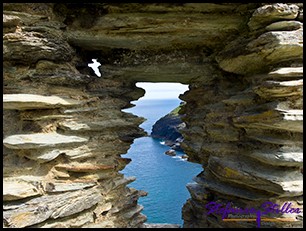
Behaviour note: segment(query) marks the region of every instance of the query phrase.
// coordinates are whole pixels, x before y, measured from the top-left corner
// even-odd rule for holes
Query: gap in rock
[[[176,151],[176,156],[169,156],[164,153],[171,148],[163,144],[163,140],[153,138],[149,136],[136,139],[125,156],[133,160],[121,171],[126,177],[135,176],[137,180],[127,186],[148,192],[148,196],[139,198],[138,204],[144,206],[143,214],[147,216],[147,223],[167,223],[183,225],[181,211],[183,205],[190,196],[186,187],[187,183],[192,182],[192,177],[198,174],[202,171],[201,165],[189,162],[182,158],[184,152]],[[131,101],[136,106],[123,111],[148,119],[140,126],[150,135],[153,124],[158,120],[180,105],[181,101],[178,96],[188,89],[188,85],[184,85],[179,83],[137,83],[136,86],[145,89],[145,95],[137,101]]]

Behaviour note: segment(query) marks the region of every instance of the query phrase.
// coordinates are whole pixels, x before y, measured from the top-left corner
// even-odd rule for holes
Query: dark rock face
[[[146,135],[139,126],[144,120],[120,110],[131,106],[130,102],[141,97],[145,92],[135,86],[136,81],[159,82],[177,82],[189,84],[189,90],[180,98],[186,102],[181,111],[186,128],[181,131],[185,141],[181,144],[189,160],[202,164],[205,169],[195,177],[196,182],[187,185],[191,198],[187,200],[182,210],[185,227],[195,228],[216,227],[244,228],[256,227],[256,222],[225,222],[219,214],[207,214],[207,204],[214,202],[225,205],[230,201],[231,207],[259,209],[262,203],[269,201],[281,206],[289,202],[292,208],[303,210],[303,4],[277,3],[269,4],[231,4],[197,3],[169,4],[102,4],[83,3],[79,4],[5,3],[3,14],[3,81],[4,85],[3,120],[3,183],[3,227],[39,227],[43,228],[88,227],[102,228],[119,227],[144,227],[146,218],[141,212],[143,207],[137,204],[137,199],[147,193],[126,186],[136,178],[123,176],[120,172],[131,160],[120,156],[126,153],[135,138]],[[268,218],[291,218],[285,222],[262,222],[261,227],[302,227],[302,213],[277,214],[273,213]],[[82,65],[93,58],[102,60],[102,79],[92,75]]]
[[[153,126],[151,136],[155,138],[158,138],[167,140],[171,141],[175,141],[176,139],[181,137],[181,135],[178,129],[179,126],[182,122],[179,116],[175,116],[170,114],[168,114],[157,121]]]
[[[158,120],[153,126],[151,136],[154,138],[156,138],[164,140],[166,145],[170,146],[172,149],[182,151],[180,144],[183,140],[183,138],[180,132],[180,129],[184,129],[185,125],[184,121],[183,123],[179,115],[175,115],[170,113]]]

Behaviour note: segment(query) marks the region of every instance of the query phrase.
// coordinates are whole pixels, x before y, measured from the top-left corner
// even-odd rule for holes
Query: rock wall
[[[303,202],[303,177],[302,173],[303,157],[303,106],[302,102],[303,88],[303,65],[302,60],[303,50],[303,25],[298,16],[299,12],[299,7],[295,5],[277,4],[269,4],[258,8],[254,12],[248,23],[250,31],[240,35],[215,56],[221,68],[227,72],[215,80],[214,84],[209,85],[197,84],[191,84],[191,90],[181,98],[187,102],[183,112],[187,115],[184,120],[187,125],[187,130],[183,131],[184,141],[182,145],[190,160],[203,164],[204,171],[194,178],[196,182],[187,185],[191,197],[183,207],[184,227],[241,227],[253,228],[257,226],[257,222],[233,222],[223,221],[220,209],[215,211],[207,205],[212,201],[218,203],[221,207],[265,209],[261,205],[268,201],[278,204],[280,209],[285,205],[281,213],[270,212],[262,217],[269,218],[286,218],[289,222],[281,222],[273,220],[266,222],[262,220],[261,227],[302,227],[302,215],[294,212],[285,212],[286,204],[291,203],[291,208],[299,208],[302,212]],[[245,218],[256,217],[256,215],[242,214],[231,212],[232,217]]]
[[[177,82],[190,84],[190,90],[181,97],[187,103],[180,113],[185,113],[184,149],[191,160],[202,164],[205,170],[196,177],[196,183],[187,185],[191,195],[183,209],[184,227],[256,227],[256,222],[244,223],[225,222],[216,214],[207,215],[205,206],[212,201],[220,203],[232,202],[232,206],[243,207],[258,207],[263,201],[272,201],[279,204],[290,201],[293,207],[302,209],[302,132],[303,108],[302,104],[303,4],[224,4],[202,3],[168,4],[79,4],[5,3],[3,14],[3,71],[4,75],[3,118],[4,149],[3,162],[3,227],[142,227],[147,218],[141,214],[142,206],[137,203],[138,198],[147,194],[126,186],[136,178],[122,175],[120,171],[132,160],[120,156],[126,153],[135,138],[145,135],[144,131],[137,126],[144,120],[121,110],[132,106],[129,102],[142,96],[145,92],[134,85],[137,81],[160,82]],[[302,227],[302,222],[297,214],[272,215],[294,217],[294,222],[266,222],[262,227]],[[86,67],[93,57],[101,62],[102,77],[98,78]]]
[[[137,204],[137,199],[147,193],[125,186],[135,180],[135,177],[124,177],[120,172],[132,159],[120,157],[125,154],[135,138],[146,134],[138,127],[144,120],[133,115],[121,112],[122,108],[128,107],[131,100],[136,100],[145,93],[128,82],[101,79],[93,75],[80,73],[76,68],[75,60],[79,58],[75,50],[67,42],[58,22],[47,17],[14,11],[4,11],[4,34],[3,38],[4,54],[4,95],[3,100],[4,140],[3,173],[4,227],[53,227],[139,227],[147,218],[140,213],[143,207]],[[39,3],[33,6],[40,7]]]

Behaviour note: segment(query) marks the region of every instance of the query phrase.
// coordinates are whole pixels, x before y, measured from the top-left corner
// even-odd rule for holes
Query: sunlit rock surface
[[[159,224],[147,224],[138,197],[147,196],[146,192],[128,187],[128,184],[136,180],[134,176],[124,176],[120,172],[132,159],[122,157],[136,138],[147,134],[138,126],[145,120],[120,110],[133,106],[130,102],[144,96],[144,90],[135,86],[136,81],[159,82],[178,82],[188,84],[190,89],[180,98],[186,102],[180,112],[186,125],[182,132],[184,139],[182,146],[188,155],[188,160],[203,164],[204,171],[195,176],[195,182],[186,185],[191,195],[182,208],[183,227],[192,228],[228,227],[233,228],[256,227],[256,222],[226,222],[217,214],[207,214],[206,204],[213,201],[226,205],[230,200],[232,207],[245,208],[259,208],[263,202],[270,201],[281,206],[287,202],[294,208],[303,209],[303,156],[303,3],[297,3],[176,3],[149,3],[145,4],[133,3],[3,3],[3,88],[4,94],[3,111],[3,227],[76,228],[105,228],[160,227]],[[302,227],[302,213],[270,214],[270,218],[291,218],[286,222],[262,222],[261,227]],[[101,64],[101,78],[96,77],[87,65],[95,57]]]

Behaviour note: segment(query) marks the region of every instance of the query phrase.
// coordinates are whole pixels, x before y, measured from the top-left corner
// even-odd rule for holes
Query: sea
[[[179,224],[182,228],[183,223],[181,211],[184,204],[190,196],[185,184],[193,181],[192,179],[203,170],[201,164],[192,163],[182,158],[183,152],[176,151],[177,156],[169,156],[164,153],[171,148],[164,145],[164,141],[150,137],[142,137],[135,140],[126,154],[121,156],[133,159],[121,172],[126,176],[135,176],[136,180],[128,185],[128,187],[146,191],[148,195],[139,199],[137,203],[144,207],[142,214],[146,215],[147,219],[146,223],[164,223]],[[122,111],[127,112],[147,119],[144,123],[140,125],[148,134],[151,134],[152,127],[156,121],[171,111],[179,105],[181,100],[177,98],[175,99],[150,99],[134,101],[132,103],[137,106]]]

